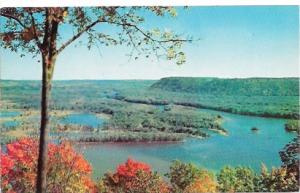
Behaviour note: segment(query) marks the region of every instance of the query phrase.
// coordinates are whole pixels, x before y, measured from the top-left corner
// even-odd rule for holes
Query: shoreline
[[[87,142],[77,141],[69,140],[76,145],[85,145],[89,146],[100,145],[107,145],[105,144],[112,145],[120,145],[124,144],[125,145],[147,145],[151,144],[155,145],[168,144],[178,144],[186,142],[184,141],[186,140],[174,141],[134,141],[122,142],[114,141],[100,142],[102,141],[96,142]]]
[[[286,119],[298,119],[300,118],[300,114],[296,115],[298,117],[296,117],[289,115],[285,115],[265,114],[260,114],[249,112],[235,112],[229,109],[225,109],[221,107],[213,107],[197,103],[177,102],[158,101],[154,101],[150,100],[151,101],[142,100],[128,99],[124,97],[120,98],[114,98],[114,99],[125,102],[137,104],[154,105],[168,105],[172,104],[180,106],[189,107],[191,107],[199,109],[213,110],[222,112],[235,114],[240,115],[257,117],[266,118]]]

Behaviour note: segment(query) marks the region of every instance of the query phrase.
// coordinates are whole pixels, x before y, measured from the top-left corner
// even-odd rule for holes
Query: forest
[[[214,115],[196,109],[210,109],[239,114],[267,117],[288,118],[287,125],[299,118],[298,83],[296,78],[266,79],[227,79],[205,78],[174,78],[164,78],[158,81],[150,80],[108,80],[54,81],[50,108],[58,113],[52,115],[53,123],[52,128],[61,131],[58,119],[68,115],[72,112],[86,112],[104,115],[107,121],[102,125],[102,130],[108,131],[109,137],[99,136],[99,132],[95,133],[93,139],[89,136],[87,140],[94,141],[108,140],[127,141],[134,138],[129,134],[144,136],[148,133],[146,137],[137,140],[167,140],[174,141],[182,139],[183,135],[199,137],[209,137],[211,132],[227,135],[226,128],[221,127],[222,115]],[[2,101],[2,109],[14,109],[18,111],[35,111],[39,109],[40,81],[23,81],[1,80]],[[70,124],[68,130],[78,130],[77,126]],[[99,128],[87,128],[88,131],[99,131]],[[288,130],[295,130],[295,126],[287,126]],[[31,124],[23,127],[38,127]],[[26,113],[23,113],[23,121],[26,117]],[[118,132],[124,132],[121,138]],[[155,132],[162,137],[156,137]],[[213,94],[215,92],[222,93],[217,95]],[[30,134],[35,133],[30,130]]]
[[[178,92],[183,92],[203,94],[210,94],[244,96],[299,96],[299,78],[233,78],[209,78],[187,77],[167,77],[160,80],[151,85],[151,88],[155,88]]]
[[[209,132],[214,132],[226,134],[226,130],[220,126],[222,119],[221,117],[197,111],[191,107],[186,107],[178,105],[158,105],[133,103],[125,101],[119,100],[119,92],[124,90],[129,91],[133,91],[137,89],[146,89],[154,81],[55,81],[53,87],[51,109],[58,112],[52,114],[52,123],[53,132],[59,131],[60,133],[67,132],[60,123],[58,119],[75,112],[87,112],[105,116],[107,120],[102,126],[101,131],[108,131],[106,132],[100,132],[99,128],[86,128],[86,126],[79,127],[71,124],[67,126],[69,131],[79,130],[78,129],[87,131],[80,138],[74,137],[80,141],[157,141],[178,141],[182,140],[184,136],[205,137],[210,137]],[[34,124],[29,121],[38,117],[36,112],[39,108],[40,83],[37,81],[2,81],[3,101],[2,105],[3,109],[8,109],[22,112],[22,126],[26,133],[30,135],[35,135],[37,130],[38,124]],[[9,138],[12,129],[3,129],[8,131],[1,134],[4,138]],[[8,118],[1,120],[3,128],[6,122],[13,121],[13,119]],[[87,134],[92,131],[93,138]],[[18,128],[17,124],[9,127]]]
[[[190,138],[202,140],[220,135],[225,137],[232,134],[223,126],[224,118],[222,112],[229,112],[237,114],[247,114],[253,116],[286,118],[285,127],[278,128],[293,133],[299,133],[299,127],[298,96],[289,89],[296,89],[293,83],[294,79],[287,79],[287,85],[284,89],[285,79],[275,83],[273,79],[269,82],[268,89],[269,95],[262,91],[267,88],[256,81],[256,90],[252,94],[231,88],[236,92],[225,92],[221,95],[213,96],[214,90],[218,86],[218,93],[226,85],[242,84],[240,79],[235,83],[230,80],[212,84],[210,89],[197,93],[181,88],[167,89],[163,86],[165,80],[92,80],[70,81],[54,81],[50,105],[51,111],[50,137],[51,141],[50,151],[50,168],[48,175],[50,189],[63,192],[67,189],[59,190],[56,179],[67,175],[74,176],[63,182],[65,187],[82,192],[100,192],[104,193],[119,192],[139,192],[146,190],[151,193],[166,192],[178,193],[215,192],[232,192],[241,191],[245,192],[262,191],[294,191],[298,189],[297,172],[295,168],[299,162],[297,155],[297,137],[283,148],[279,153],[282,162],[281,166],[270,170],[262,164],[261,171],[257,171],[245,166],[223,166],[218,172],[212,172],[202,167],[177,160],[171,163],[168,173],[164,175],[151,169],[151,165],[130,158],[123,164],[118,165],[115,172],[107,172],[102,176],[92,177],[92,170],[98,170],[89,163],[81,154],[76,152],[76,147],[86,144],[103,143],[142,143],[165,142],[172,143],[183,142]],[[4,165],[2,172],[3,181],[2,186],[3,190],[27,191],[34,189],[34,184],[28,183],[34,179],[34,174],[19,168],[32,168],[36,162],[37,141],[39,124],[39,113],[40,81],[24,81],[2,80],[1,85],[2,96],[1,111],[1,145],[7,148],[7,152],[3,152],[1,158]],[[18,158],[25,147],[32,148],[32,153]],[[69,168],[71,173],[65,174],[58,172],[60,167]],[[67,154],[71,155],[61,160],[51,156],[55,154],[61,156]],[[279,87],[278,85],[282,85],[281,90],[276,96],[271,93]],[[208,82],[215,79],[201,78],[194,80]],[[67,121],[76,115],[79,122]],[[76,170],[71,163],[70,159],[75,161]],[[261,128],[257,128],[253,125],[256,129],[254,133],[259,133]],[[209,109],[219,110],[212,114]],[[247,84],[255,84],[251,81],[246,80]],[[16,180],[23,178],[26,182]],[[17,174],[21,178],[14,178]]]

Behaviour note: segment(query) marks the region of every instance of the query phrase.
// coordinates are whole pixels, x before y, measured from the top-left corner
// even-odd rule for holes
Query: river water
[[[94,172],[94,177],[99,177],[109,170],[113,172],[117,165],[125,161],[129,157],[145,162],[150,164],[154,170],[162,174],[167,172],[171,161],[177,159],[186,162],[191,162],[197,165],[216,172],[226,165],[236,166],[240,165],[252,167],[254,170],[259,171],[262,163],[266,164],[268,167],[277,166],[281,164],[278,152],[295,136],[295,134],[286,132],[284,128],[285,119],[264,118],[251,116],[239,115],[209,110],[201,110],[220,115],[224,118],[223,126],[229,133],[228,137],[216,134],[207,139],[187,139],[183,142],[170,144],[160,143],[112,143],[88,145],[82,145],[78,148],[84,154],[86,159],[92,164]],[[252,131],[253,126],[259,129],[257,131]]]
[[[82,144],[76,148],[82,152],[87,160],[93,165],[94,177],[99,177],[109,170],[114,171],[115,167],[130,157],[150,164],[154,170],[162,174],[167,172],[171,161],[177,159],[186,162],[191,162],[199,166],[216,172],[226,165],[236,166],[238,165],[249,166],[258,172],[262,163],[266,164],[268,167],[277,166],[281,164],[280,158],[278,153],[292,138],[296,136],[295,133],[289,133],[285,131],[284,126],[286,120],[282,119],[268,118],[240,115],[210,110],[200,110],[209,113],[221,115],[223,118],[223,127],[229,132],[228,136],[214,134],[210,137],[206,139],[197,139],[191,138],[179,143],[112,143],[88,145]],[[89,125],[97,128],[103,124],[103,120],[93,114],[84,113],[80,114],[71,114],[61,121],[66,124],[72,124]],[[1,117],[15,117],[21,113],[16,112],[1,112]],[[253,126],[259,129],[257,131],[252,131]]]

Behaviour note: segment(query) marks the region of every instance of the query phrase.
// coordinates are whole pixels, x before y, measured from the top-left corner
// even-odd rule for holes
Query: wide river
[[[277,166],[281,164],[280,158],[278,152],[296,135],[292,133],[285,132],[284,126],[285,120],[281,119],[265,118],[249,116],[239,115],[209,110],[202,110],[204,111],[219,114],[224,118],[223,126],[229,133],[228,137],[216,134],[207,139],[187,139],[183,142],[179,143],[166,144],[162,143],[112,143],[89,145],[80,145],[79,150],[82,151],[88,161],[92,164],[95,178],[101,176],[108,171],[114,171],[117,165],[125,161],[129,157],[145,162],[150,164],[154,170],[162,174],[167,172],[171,161],[177,159],[186,162],[191,162],[197,165],[211,170],[215,172],[226,165],[236,166],[238,165],[249,166],[259,172],[262,163],[266,164],[268,167]],[[256,133],[250,130],[254,127],[259,129]]]

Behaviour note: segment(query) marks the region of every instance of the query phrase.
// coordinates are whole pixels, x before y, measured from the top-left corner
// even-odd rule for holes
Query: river
[[[290,133],[285,131],[284,126],[286,120],[282,119],[268,118],[240,115],[210,110],[203,110],[205,112],[221,115],[223,118],[222,126],[229,132],[228,136],[214,134],[210,137],[206,139],[200,139],[190,138],[178,143],[113,143],[86,145],[82,144],[76,148],[82,152],[87,160],[93,165],[94,177],[99,177],[109,170],[113,171],[117,165],[125,161],[129,157],[148,163],[152,166],[154,170],[162,174],[167,172],[171,161],[177,159],[186,162],[191,162],[199,166],[216,172],[226,165],[236,166],[238,165],[249,166],[258,172],[262,163],[266,164],[269,168],[273,166],[279,166],[281,163],[278,152],[295,136],[295,133]],[[103,124],[103,120],[92,114],[85,113],[73,114],[60,121],[64,123],[73,124],[90,125],[96,127]],[[19,112],[1,112],[1,117],[14,117],[20,114]],[[253,126],[259,129],[256,131],[252,131]],[[9,121],[3,124],[10,123]]]
[[[287,133],[284,128],[285,119],[266,118],[233,114],[209,110],[201,110],[203,111],[221,115],[224,120],[222,124],[224,128],[228,130],[229,136],[223,136],[216,133],[209,138],[205,139],[187,139],[183,142],[170,144],[160,143],[114,143],[87,145],[82,145],[78,148],[84,155],[87,160],[92,164],[94,172],[94,177],[102,176],[107,171],[114,171],[117,165],[125,161],[129,157],[145,162],[150,164],[154,170],[162,174],[167,172],[171,161],[177,159],[186,162],[191,162],[199,166],[216,172],[226,165],[236,166],[240,165],[252,167],[254,170],[259,171],[262,163],[269,167],[281,165],[280,158],[278,152],[296,135],[293,133]],[[257,131],[252,131],[253,126],[259,129]]]

